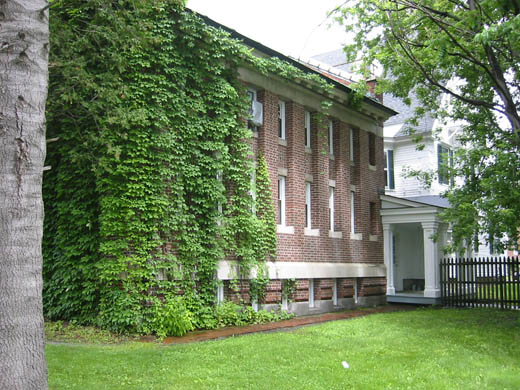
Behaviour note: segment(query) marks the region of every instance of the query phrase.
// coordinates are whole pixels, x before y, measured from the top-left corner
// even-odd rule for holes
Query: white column
[[[439,243],[433,241],[432,237],[438,232],[438,222],[433,221],[431,222],[422,222],[424,241],[424,258],[425,280],[425,285],[424,296],[435,298],[440,297],[440,258]]]
[[[393,225],[389,224],[383,224],[384,238],[384,260],[387,272],[386,279],[387,277],[387,295],[395,295],[394,276],[394,262],[393,255],[394,251],[392,246],[393,244]]]

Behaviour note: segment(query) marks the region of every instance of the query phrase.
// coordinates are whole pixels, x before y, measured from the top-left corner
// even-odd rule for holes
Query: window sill
[[[361,233],[351,233],[350,238],[352,240],[357,240],[359,241],[363,239],[363,234]]]
[[[377,242],[378,240],[378,235],[369,235],[369,240],[373,242]]]
[[[356,165],[354,161],[350,160],[350,166],[355,167]]]
[[[259,138],[259,134],[258,131],[253,131],[252,134],[253,138]]]
[[[287,146],[287,140],[285,139],[279,138],[278,140],[278,144],[282,146]]]
[[[341,231],[333,231],[329,230],[328,236],[330,237],[328,238],[334,238],[341,239],[343,236]]]
[[[293,226],[277,225],[277,233],[286,234],[294,234],[294,228]]]
[[[307,236],[313,236],[318,237],[320,235],[319,230],[320,229],[304,228],[304,235]]]
[[[335,160],[335,155],[331,154],[329,154],[329,159],[331,160]]]
[[[305,146],[305,153],[310,154],[312,154],[312,149],[309,147]]]
[[[369,164],[368,166],[369,170],[373,171],[377,171],[377,167],[375,165],[371,165]]]

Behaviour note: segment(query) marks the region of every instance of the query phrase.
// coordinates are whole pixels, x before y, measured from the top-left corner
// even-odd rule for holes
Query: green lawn
[[[259,334],[193,344],[168,346],[130,342],[119,345],[68,345],[52,344],[47,347],[50,390],[71,389],[91,390],[114,389],[331,389],[436,389],[520,389],[520,312],[506,312],[478,309],[420,309],[415,311],[372,315],[352,320],[339,321],[282,332]],[[347,361],[351,368],[343,368],[342,361]]]

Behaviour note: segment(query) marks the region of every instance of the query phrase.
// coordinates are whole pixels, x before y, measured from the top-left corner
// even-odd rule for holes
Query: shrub
[[[155,307],[154,317],[152,321],[153,330],[156,334],[158,338],[162,339],[168,336],[181,336],[194,329],[192,318],[192,314],[187,309],[182,298],[183,297],[176,296],[172,298],[168,298],[161,304],[157,304]]]

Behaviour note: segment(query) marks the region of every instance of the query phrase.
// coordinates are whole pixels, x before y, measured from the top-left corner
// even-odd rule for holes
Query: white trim
[[[305,174],[305,181],[309,182],[313,182],[313,175],[309,174]]]
[[[310,308],[314,308],[315,307],[314,292],[314,279],[309,279],[309,290],[308,294],[309,298],[308,299],[309,306]]]
[[[350,238],[352,240],[356,240],[360,241],[363,240],[363,234],[361,233],[351,233]]]
[[[337,306],[338,304],[338,287],[337,278],[334,278],[333,281],[333,292],[332,301],[334,306]]]
[[[294,228],[293,226],[277,225],[277,233],[284,234],[294,234]]]
[[[374,165],[369,164],[368,167],[369,170],[373,171],[377,171],[377,167]]]
[[[378,235],[369,235],[369,241],[376,242],[378,241]]]
[[[287,141],[288,140],[279,138],[278,141],[278,145],[285,146],[289,145],[287,143]]]
[[[353,190],[351,190],[350,193],[350,212],[351,216],[350,221],[350,227],[351,239],[355,232],[355,194]]]
[[[334,180],[329,180],[329,186],[332,187],[336,187],[336,181]]]
[[[281,309],[287,311],[288,309],[288,305],[289,301],[287,295],[283,293],[283,286],[286,281],[284,280],[282,280],[282,290],[281,305]]]
[[[304,119],[305,139],[305,148],[311,150],[311,114],[309,111],[305,111],[304,114]]]
[[[358,292],[359,294],[358,278],[355,278],[354,281],[354,301],[357,305],[359,298]]]
[[[267,276],[271,279],[301,279],[324,278],[382,277],[386,277],[386,268],[384,264],[361,263],[312,262],[294,262],[290,261],[286,262],[280,261],[274,262],[266,262]],[[250,275],[240,275],[237,261],[223,260],[218,263],[217,275],[219,280],[246,279],[256,277],[256,270],[252,270]]]
[[[285,102],[279,99],[278,104],[278,116],[279,124],[281,120],[281,130],[279,127],[278,132],[278,137],[283,140],[286,140],[286,119]]]
[[[335,219],[334,198],[334,188],[333,186],[329,186],[329,231],[334,232],[334,230],[335,224],[334,226]],[[329,235],[330,237],[330,232]]]
[[[288,169],[286,168],[278,168],[278,175],[280,176],[284,176],[284,177],[288,176]]]
[[[316,237],[320,235],[320,230],[318,229],[314,229],[304,228],[304,235],[307,236],[316,236]]]
[[[286,181],[286,177],[284,176],[278,176],[278,206],[279,220],[278,218],[279,224],[277,225],[285,226],[286,224],[286,211],[285,207],[286,195],[285,187]]]
[[[221,303],[224,302],[224,287],[223,285],[219,285],[217,288],[217,303]]]
[[[309,182],[305,182],[305,195],[306,217],[306,223],[305,228],[310,229],[312,228],[312,204],[311,183]]]
[[[329,230],[328,236],[330,237],[328,238],[336,238],[341,239],[343,236],[341,231],[333,231]]]

